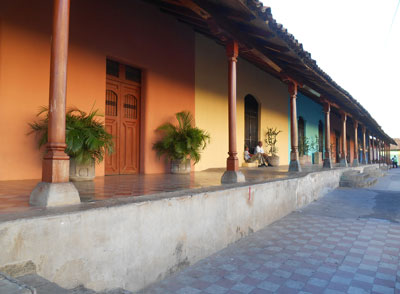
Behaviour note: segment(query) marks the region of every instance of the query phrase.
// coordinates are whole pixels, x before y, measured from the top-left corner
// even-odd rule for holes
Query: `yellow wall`
[[[208,168],[225,167],[228,148],[228,129],[227,70],[228,66],[224,47],[200,34],[196,34],[195,61],[195,117],[197,126],[208,131],[211,136],[211,143],[202,154],[202,159],[196,166],[196,170],[203,170]],[[278,146],[281,166],[288,164],[288,96],[287,87],[278,80],[244,60],[239,58],[237,66],[238,73],[237,78],[237,143],[240,166],[243,162],[244,142],[244,97],[248,94],[253,95],[258,101],[260,105],[260,120],[259,139],[264,142],[266,127],[276,127],[283,131],[278,137]]]

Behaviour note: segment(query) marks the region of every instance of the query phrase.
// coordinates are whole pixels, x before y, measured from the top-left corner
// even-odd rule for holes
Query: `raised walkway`
[[[189,175],[156,174],[142,175],[124,175],[97,177],[93,182],[87,182],[75,183],[80,195],[82,203],[80,208],[93,207],[90,203],[108,200],[124,199],[140,196],[159,196],[167,194],[172,196],[184,192],[190,192],[223,189],[227,187],[245,185],[292,178],[301,177],[312,172],[324,171],[321,166],[310,165],[303,167],[302,173],[288,173],[288,166],[253,168],[240,168],[246,178],[246,183],[234,185],[222,185],[220,180],[225,169],[211,169],[199,172],[193,172]],[[41,180],[16,180],[12,181],[0,181],[0,221],[10,219],[14,219],[19,217],[36,216],[49,211],[49,209],[37,208],[29,206],[29,195],[36,185]],[[338,165],[333,169],[341,169]],[[51,209],[55,211],[58,209]]]
[[[257,231],[292,212],[316,200],[338,186],[343,172],[351,170],[364,170],[368,165],[355,168],[337,168],[330,170],[312,167],[301,173],[287,173],[287,167],[247,169],[243,170],[249,182],[231,185],[220,185],[220,180],[223,170],[214,170],[194,173],[187,176],[169,175],[122,176],[98,178],[91,184],[78,184],[83,203],[78,205],[54,209],[33,208],[28,206],[29,193],[36,181],[21,181],[0,183],[3,200],[20,196],[22,205],[5,206],[0,219],[0,271],[27,273],[23,270],[28,268],[50,281],[68,289],[74,288],[82,284],[86,287],[98,291],[120,288],[136,291],[168,276],[222,249],[249,234]]]
[[[360,189],[338,188],[317,201],[312,203],[303,209],[294,212],[261,230],[243,239],[221,251],[187,268],[181,272],[140,292],[144,294],[181,294],[185,293],[196,294],[205,293],[212,294],[221,293],[226,294],[289,293],[320,293],[333,294],[356,293],[400,293],[400,169],[392,169],[386,177],[379,179],[377,185],[367,188]]]

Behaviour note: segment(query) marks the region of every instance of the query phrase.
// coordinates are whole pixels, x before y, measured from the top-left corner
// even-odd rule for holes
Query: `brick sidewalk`
[[[167,293],[188,294],[207,293],[212,294],[241,293],[400,293],[400,275],[399,262],[400,240],[400,224],[372,218],[340,218],[328,216],[314,215],[304,212],[296,212],[243,239],[214,255],[201,261],[179,273],[138,293]]]

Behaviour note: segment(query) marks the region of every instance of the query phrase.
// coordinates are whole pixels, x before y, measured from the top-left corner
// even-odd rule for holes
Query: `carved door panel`
[[[120,173],[123,174],[129,174],[138,173],[139,169],[139,104],[140,90],[138,86],[122,84],[121,99],[120,133]]]
[[[110,155],[106,153],[105,162],[105,175],[119,174],[119,127],[119,118],[120,112],[119,108],[120,98],[120,83],[112,81],[107,81],[106,86],[106,106],[105,127],[107,132],[113,136],[114,148],[114,152]]]
[[[114,153],[111,155],[106,154],[105,165],[105,171],[106,175],[119,174],[133,174],[139,172],[139,124],[140,94],[140,87],[138,86],[107,79],[106,98],[106,130],[113,135],[114,145]]]

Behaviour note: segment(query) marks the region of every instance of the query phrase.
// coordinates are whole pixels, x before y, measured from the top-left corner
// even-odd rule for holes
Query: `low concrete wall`
[[[322,172],[310,173],[303,177],[230,188],[198,194],[117,205],[67,213],[5,222],[0,224],[0,265],[17,264],[32,261],[36,266],[38,274],[67,288],[83,284],[88,288],[99,290],[121,287],[132,291],[140,289],[177,271],[221,249],[252,232],[256,231],[320,197],[331,189],[338,187],[340,177],[344,169],[337,169]]]

